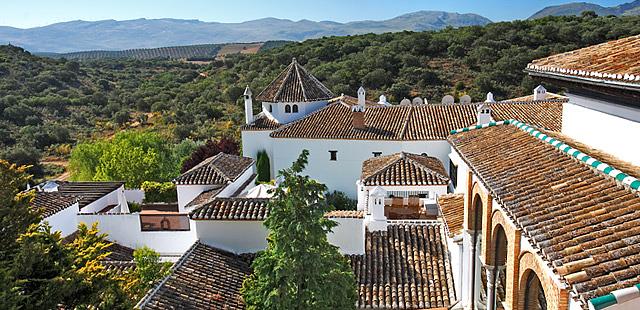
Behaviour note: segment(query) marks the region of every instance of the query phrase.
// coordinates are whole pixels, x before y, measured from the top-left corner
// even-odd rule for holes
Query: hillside
[[[547,7],[533,14],[529,19],[535,19],[550,16],[560,16],[579,15],[585,11],[593,11],[600,16],[606,16],[613,15],[617,16],[630,15],[640,15],[640,0],[635,0],[635,1],[612,7],[604,7],[597,4],[582,2],[569,3],[561,5]]]
[[[169,141],[177,142],[187,138],[200,141],[223,136],[239,137],[238,127],[244,121],[241,95],[248,84],[256,94],[275,78],[294,57],[336,94],[344,93],[354,95],[358,87],[364,86],[371,100],[384,93],[391,102],[399,102],[403,97],[423,96],[430,102],[438,102],[446,93],[457,97],[467,93],[475,100],[482,100],[488,91],[493,92],[498,100],[530,94],[537,83],[522,72],[528,62],[541,57],[640,33],[640,17],[551,17],[535,20],[497,23],[437,31],[370,34],[347,37],[331,37],[291,43],[254,54],[232,54],[203,66],[178,61],[116,59],[80,62],[38,57],[13,46],[0,46],[0,157],[25,164],[35,164],[34,172],[43,174],[39,159],[49,156],[64,158],[76,141],[98,137],[108,137],[122,129],[144,129],[159,132]]]
[[[54,58],[65,58],[71,60],[121,59],[136,59],[141,60],[160,59],[204,61],[208,61],[236,53],[251,54],[286,44],[286,41],[270,41],[265,43],[261,42],[255,43],[209,44],[167,47],[143,49],[133,49],[118,51],[86,51],[67,53],[36,53],[36,55]]]
[[[168,46],[176,46],[241,42],[262,42],[272,40],[301,41],[307,39],[328,36],[371,33],[395,32],[405,30],[418,31],[443,29],[448,26],[458,27],[473,25],[484,25],[492,21],[475,14],[463,14],[433,11],[420,11],[381,21],[360,21],[345,23],[326,21],[317,22],[307,20],[293,21],[285,19],[267,18],[238,23],[203,22],[198,20],[160,19],[142,19],[119,21],[112,20],[92,21],[73,21],[26,29],[22,29],[0,26],[0,44],[14,44],[33,52],[65,53],[92,50],[119,50],[153,48]]]

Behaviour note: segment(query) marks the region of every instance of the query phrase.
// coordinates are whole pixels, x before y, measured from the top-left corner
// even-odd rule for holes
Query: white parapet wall
[[[79,204],[76,202],[71,206],[52,215],[44,219],[44,221],[48,222],[52,229],[52,231],[60,231],[63,238],[73,233],[77,230],[78,221],[77,220],[77,215],[79,212]]]
[[[328,241],[332,244],[339,247],[341,253],[346,254],[364,254],[364,233],[363,218],[331,218],[331,220],[336,221],[338,224],[327,236]]]
[[[128,247],[135,248],[146,246],[156,251],[162,255],[179,255],[184,253],[196,240],[195,224],[190,220],[190,231],[141,231],[139,212],[129,214],[78,214],[78,222],[90,225],[97,221],[100,232],[108,234],[107,239]]]
[[[124,194],[128,202],[134,202],[139,204],[143,202],[145,197],[145,192],[141,189],[125,189]]]
[[[197,234],[198,239],[205,244],[231,252],[238,254],[247,253],[254,253],[264,249],[268,246],[266,239],[268,232],[262,221],[242,221],[200,220],[198,221],[193,221]]]

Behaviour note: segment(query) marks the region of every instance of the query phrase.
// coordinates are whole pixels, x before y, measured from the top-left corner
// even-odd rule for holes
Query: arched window
[[[286,105],[285,108],[285,113],[291,113],[291,107],[290,105]]]
[[[545,294],[540,281],[536,274],[533,271],[529,270],[529,273],[526,279],[525,288],[524,309],[541,310],[547,310],[547,303]]]
[[[298,105],[294,104],[292,107],[292,111],[293,113],[297,113],[299,112],[298,107]]]
[[[270,104],[268,106],[268,110],[271,114],[273,111],[273,106],[274,105]]]

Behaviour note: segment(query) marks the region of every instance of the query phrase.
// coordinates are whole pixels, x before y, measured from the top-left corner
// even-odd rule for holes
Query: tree
[[[153,250],[145,246],[134,251],[134,261],[136,265],[136,269],[132,273],[125,275],[122,279],[122,290],[126,292],[129,296],[129,299],[134,303],[138,301],[159,281],[169,274],[172,264],[169,262],[161,262],[159,254]]]
[[[357,206],[357,201],[348,197],[344,192],[336,191],[331,192],[327,192],[325,195],[327,202],[327,204],[333,207],[333,209],[340,210],[356,210]]]
[[[265,251],[260,252],[252,265],[254,273],[243,282],[242,294],[248,309],[355,309],[357,295],[354,275],[347,259],[339,253],[337,247],[328,243],[326,234],[338,223],[323,217],[330,209],[323,197],[327,187],[301,174],[307,163],[308,151],[304,150],[290,168],[280,171],[279,175],[284,181],[275,189],[274,198],[268,203],[269,215],[264,224],[269,229],[268,246]]]
[[[217,141],[213,140],[208,140],[205,144],[198,147],[194,150],[190,157],[185,160],[182,164],[181,172],[183,173],[194,167],[206,159],[213,156],[217,155],[218,153],[222,153],[235,155],[239,155],[239,144],[232,139],[227,137],[224,137]]]
[[[270,169],[270,163],[268,155],[265,150],[262,150],[258,152],[257,157],[256,167],[257,171],[257,182],[268,182],[271,180]]]

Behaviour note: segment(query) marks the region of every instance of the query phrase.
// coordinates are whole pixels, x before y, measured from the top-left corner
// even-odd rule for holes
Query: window
[[[285,108],[285,113],[291,113],[291,107],[290,105],[286,105]]]
[[[450,160],[449,170],[450,179],[453,185],[454,189],[457,187],[457,179],[458,167]]]
[[[374,157],[378,157],[382,155],[382,152],[372,152],[372,153]]]
[[[294,104],[292,107],[292,111],[293,113],[297,113],[299,112],[298,107],[299,106]]]
[[[268,110],[271,114],[273,111],[273,106],[274,105],[270,104],[268,106]]]
[[[329,151],[330,155],[330,160],[332,161],[336,161],[337,159],[337,151],[335,150],[331,150]]]

